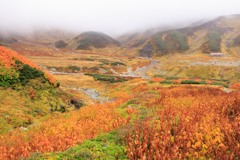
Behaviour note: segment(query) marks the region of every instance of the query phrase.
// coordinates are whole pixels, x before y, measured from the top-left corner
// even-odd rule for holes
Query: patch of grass
[[[181,84],[200,84],[202,83],[194,80],[183,80],[182,79]]]
[[[113,62],[112,61],[111,66],[116,66],[121,65],[126,66],[124,63],[120,62]]]
[[[77,60],[90,61],[95,61],[95,59],[89,58],[73,58],[73,60]]]
[[[173,84],[173,81],[167,80],[163,80],[163,81],[159,83],[163,84]]]
[[[76,71],[80,71],[80,67],[76,66],[68,66],[68,69],[72,70],[73,72]]]
[[[215,82],[217,81],[213,82],[212,81],[211,85],[215,85],[222,86],[228,88],[230,86],[228,84],[221,82]]]
[[[217,79],[213,78],[209,80],[211,80],[220,82],[224,82],[229,83],[229,80],[225,79]]]
[[[111,63],[106,59],[100,59],[99,61],[106,65],[109,65]]]
[[[178,77],[170,76],[171,77],[167,77],[166,80],[175,80],[180,79]]]
[[[85,141],[81,144],[77,146],[71,148],[63,152],[57,153],[52,153],[44,154],[36,153],[31,155],[28,159],[28,160],[41,159],[49,159],[47,158],[56,159],[64,159],[85,160],[89,160],[102,159],[112,160],[119,159],[123,160],[128,159],[126,155],[126,150],[124,144],[122,143],[122,139],[119,134],[115,131],[100,136],[94,139]]]
[[[208,83],[204,80],[203,80],[199,83],[202,84],[206,84]]]
[[[0,107],[0,114],[1,112],[0,121],[0,134],[4,134],[10,131],[15,128],[22,127],[27,127],[33,123],[34,123],[40,119],[49,115],[53,112],[61,112],[70,110],[70,109],[66,103],[68,99],[67,99],[66,94],[50,85],[46,83],[38,85],[40,81],[33,79],[25,86],[21,86],[15,89],[0,89],[0,97],[4,97],[0,101],[1,106]],[[62,100],[63,95],[67,100],[64,103],[63,98]]]
[[[106,81],[112,83],[119,82],[123,82],[128,80],[124,77],[114,76],[102,74],[86,74],[84,75],[92,76],[95,80],[102,81]]]

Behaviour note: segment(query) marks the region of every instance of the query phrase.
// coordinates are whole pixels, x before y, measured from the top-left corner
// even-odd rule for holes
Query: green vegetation
[[[157,74],[153,76],[155,77],[153,78],[164,78],[164,76],[159,74]]]
[[[170,76],[171,77],[167,77],[166,80],[175,80],[180,79],[178,77]]]
[[[188,49],[189,49],[189,47],[187,41],[187,37],[182,33],[178,31],[171,31],[167,33],[167,35],[163,41],[162,36],[162,34],[155,36],[155,39],[157,43],[158,47],[159,48],[161,52],[166,53],[164,52],[177,51],[184,51]]]
[[[163,81],[159,83],[163,84],[173,84],[173,81],[165,80],[164,79]]]
[[[91,41],[87,39],[85,39],[81,40],[81,41],[76,49],[79,50],[80,50],[83,49],[81,50],[89,49],[89,47],[92,42]]]
[[[182,79],[181,84],[200,84],[202,83],[194,80],[183,80]]]
[[[210,84],[212,85],[222,86],[228,88],[229,86],[229,85],[223,82],[217,81],[213,82]]]
[[[20,84],[24,86],[28,83],[31,81],[29,80],[40,78],[43,83],[49,82],[50,83],[48,79],[46,78],[45,77],[43,72],[32,67],[19,61],[16,61],[15,63],[15,67],[9,68],[5,68],[3,65],[0,69],[0,86],[6,88]]]
[[[35,120],[35,116],[37,120],[38,119],[51,113],[52,112],[66,112],[65,104],[61,98],[60,91],[52,84],[48,78],[46,78],[44,72],[32,67],[17,60],[16,60],[14,65],[7,67],[3,66],[5,65],[0,66],[0,97],[2,97],[0,100],[1,107],[0,108],[1,117],[0,118],[0,134],[6,133],[10,130],[20,127],[26,127],[32,124]],[[61,85],[58,82],[57,86]]]
[[[208,33],[208,42],[209,48],[211,52],[220,52],[221,50],[221,45],[220,47],[221,43],[221,36],[218,32],[214,31],[212,31]]]
[[[111,83],[120,82],[127,81],[127,78],[118,76],[114,76],[101,74],[86,74],[84,75],[92,76],[95,80],[102,81],[106,81]]]
[[[74,73],[81,71],[81,68],[77,66],[71,65],[72,66],[63,67],[49,66],[46,67],[50,70],[53,69],[59,72]]]
[[[6,88],[10,87],[10,86],[19,82],[19,76],[15,70],[16,69],[10,69],[8,71],[5,67],[1,67],[0,70],[0,86]]]
[[[189,49],[189,47],[187,43],[187,39],[185,35],[182,33],[178,31],[173,31],[171,32],[170,32],[169,36],[172,38],[173,42],[177,43],[179,48],[177,49],[181,50],[185,50]]]
[[[111,66],[116,66],[121,65],[126,66],[124,63],[120,62],[113,62],[112,61]]]
[[[106,65],[109,65],[110,63],[108,60],[104,59],[100,59],[99,61]]]
[[[68,69],[72,70],[73,72],[80,71],[80,67],[76,66],[68,66]]]
[[[121,159],[122,160],[127,159],[125,146],[122,142],[122,140],[119,134],[115,131],[100,136],[94,139],[85,141],[81,144],[75,147],[73,147],[63,152],[57,153],[52,153],[46,154],[36,153],[31,155],[28,159],[29,160],[42,159],[46,159],[51,157],[51,159],[64,159],[85,160],[93,160],[97,159],[104,160],[104,159],[111,160]]]
[[[41,71],[31,67],[26,64],[21,63],[23,62],[17,61],[16,60],[16,64],[17,68],[21,68],[19,70],[19,79],[22,85],[26,85],[30,80],[30,79],[34,79],[40,77],[41,77],[45,80],[46,80],[48,79],[44,78],[44,73]]]
[[[165,43],[162,39],[161,36],[156,36],[156,40],[159,48],[162,52],[166,52],[167,50],[167,48]]]
[[[22,84],[15,85],[13,89],[9,88],[10,89],[0,89],[0,97],[4,97],[0,101],[1,106],[0,111],[1,115],[0,120],[0,134],[8,133],[8,131],[18,127],[26,127],[37,121],[42,117],[46,116],[53,112],[60,112],[67,111],[66,104],[62,99],[67,99],[67,95],[58,90],[48,83],[42,83],[40,79],[32,79],[24,86],[20,85]]]

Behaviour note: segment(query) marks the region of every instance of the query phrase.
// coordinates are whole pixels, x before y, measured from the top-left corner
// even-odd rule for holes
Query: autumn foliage
[[[79,111],[74,111],[66,114],[56,115],[43,122],[41,125],[37,125],[32,128],[28,131],[22,131],[18,130],[3,136],[0,136],[0,159],[18,159],[22,157],[28,157],[31,153],[36,152],[45,152],[62,151],[72,146],[79,144],[84,140],[93,138],[100,134],[108,132],[114,129],[127,123],[127,120],[121,117],[115,113],[115,107],[125,102],[127,100],[121,99],[114,102],[98,105],[98,104],[81,108]]]
[[[26,131],[20,129],[16,129],[11,132],[4,135],[0,135],[0,159],[18,159],[25,158],[36,152],[44,153],[48,152],[63,151],[75,145],[81,144],[84,140],[91,139],[101,134],[106,133],[122,126],[126,125],[127,130],[123,139],[126,145],[126,149],[127,155],[130,160],[140,159],[144,160],[161,159],[161,160],[170,159],[240,159],[240,84],[238,83],[231,85],[232,92],[222,91],[220,87],[190,86],[188,81],[181,86],[163,86],[159,83],[164,79],[160,78],[153,78],[150,84],[141,79],[129,80],[127,83],[135,85],[127,86],[127,92],[119,91],[111,95],[118,98],[113,102],[102,104],[96,104],[80,108],[79,110],[61,114],[56,112],[41,122],[28,127]],[[38,67],[15,52],[0,46],[0,64],[6,68],[14,67],[16,59],[34,68],[39,69]],[[32,99],[35,97],[35,91],[30,88],[29,92]],[[47,75],[51,82],[56,82],[53,78]],[[189,82],[202,82],[198,79]],[[180,82],[176,80],[176,84],[180,84],[183,80],[182,78]]]
[[[27,65],[38,70],[41,70],[37,65],[33,63],[29,60],[20,55],[16,52],[9,49],[5,47],[0,46],[0,66],[2,66],[6,68],[7,69],[11,68],[12,67],[16,67],[16,66],[15,62],[18,61],[22,62],[22,63]],[[45,72],[45,76],[52,84],[56,85],[56,81],[50,74],[46,73]],[[0,73],[1,75],[1,71]]]
[[[230,159],[235,159],[240,156],[240,96],[239,92],[226,93],[216,88],[192,87],[186,86],[188,87],[156,88],[160,96],[153,101],[149,101],[148,107],[154,111],[155,111],[152,116],[140,121],[136,122],[134,129],[127,135],[125,140],[127,144],[127,152],[129,159],[178,159]]]

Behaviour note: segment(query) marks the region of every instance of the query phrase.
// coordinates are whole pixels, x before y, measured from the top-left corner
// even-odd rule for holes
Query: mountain
[[[136,32],[132,33],[130,32],[122,35],[116,38],[122,45],[126,47],[133,48],[143,44],[147,38],[148,38],[157,33],[176,28],[175,26],[160,26],[162,27],[152,28],[147,30],[143,32]]]
[[[9,35],[4,34],[0,34],[0,46],[3,45],[3,46],[13,43],[18,42],[16,41],[18,40],[13,37]]]
[[[154,32],[147,32],[134,34],[126,36],[122,36],[121,38],[128,47],[134,47],[138,49],[140,56],[146,57],[159,56],[171,53],[210,53],[215,52],[230,53],[237,54],[240,50],[240,15],[231,15],[229,16],[225,16],[219,17],[210,21],[202,23],[195,23],[187,27],[179,29],[172,29],[164,31]]]
[[[96,48],[104,48],[110,46],[119,46],[120,44],[115,40],[109,36],[105,34],[97,32],[89,31],[91,32],[85,32],[72,39],[72,40],[67,43],[66,47],[72,49],[76,50],[80,49],[87,50],[93,47]]]
[[[62,44],[61,43],[61,41],[69,41],[75,34],[64,30],[56,29],[40,29],[27,33],[21,33],[7,32],[9,33],[4,32],[4,34],[0,32],[0,45],[9,45],[17,42],[21,44],[21,43],[33,45],[56,46],[54,47],[58,48],[59,44],[61,49]]]
[[[73,38],[75,34],[64,30],[56,29],[38,29],[40,30],[35,30],[31,33],[25,36],[21,37],[21,39],[28,42],[32,42],[37,44],[46,45],[50,45],[60,40],[64,41],[68,41],[71,40],[72,36]]]
[[[63,41],[63,40],[59,40],[55,42],[54,45],[55,48],[64,48],[66,46],[66,42]]]

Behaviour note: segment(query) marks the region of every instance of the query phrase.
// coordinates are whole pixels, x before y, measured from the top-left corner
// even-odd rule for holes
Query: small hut
[[[225,55],[222,53],[210,53],[210,56],[217,57],[223,57]]]

